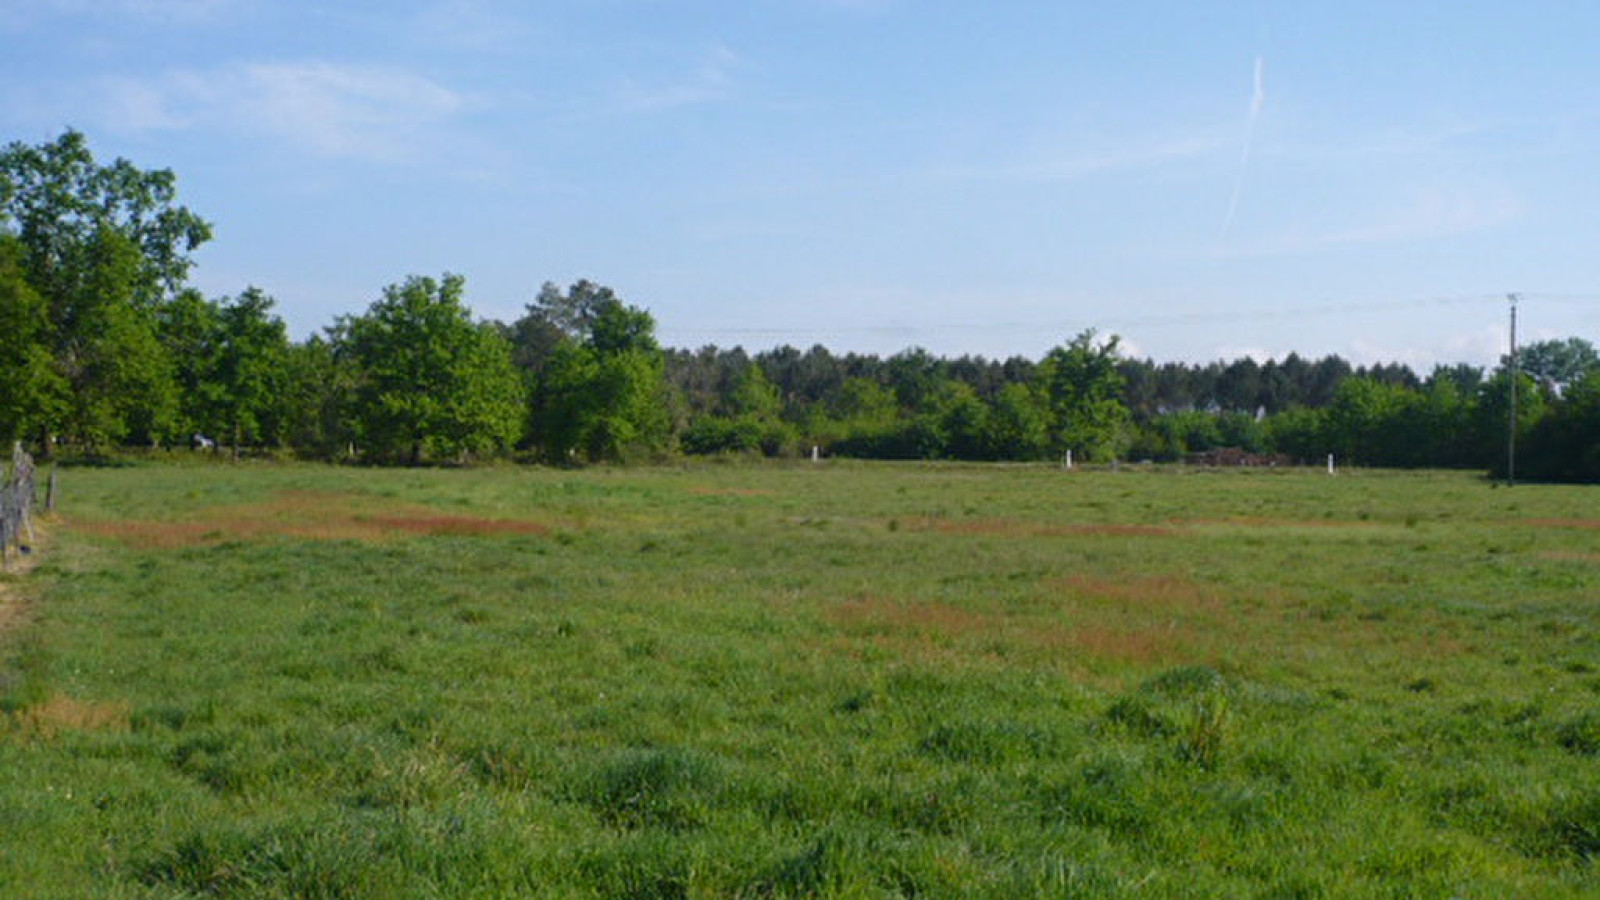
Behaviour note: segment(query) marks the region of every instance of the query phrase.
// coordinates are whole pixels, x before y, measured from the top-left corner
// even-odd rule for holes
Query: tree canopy
[[[519,434],[523,405],[522,385],[511,363],[510,346],[495,327],[474,323],[464,301],[464,278],[447,273],[441,280],[417,276],[386,288],[364,315],[343,319],[334,330],[336,353],[349,361],[356,379],[349,417],[362,444],[378,458],[420,462],[428,452],[447,456],[490,451],[511,445]]]
[[[1463,364],[1437,367],[1424,378],[1402,364],[1354,365],[1338,356],[1161,363],[1124,356],[1119,339],[1084,330],[1037,359],[942,358],[916,346],[886,357],[809,347],[662,349],[653,315],[597,281],[545,282],[511,324],[474,320],[461,276],[411,277],[384,288],[363,314],[338,317],[326,332],[292,342],[269,294],[253,286],[232,297],[207,298],[187,284],[195,250],[211,237],[211,225],[179,203],[172,171],[96,161],[83,134],[71,130],[37,147],[14,142],[0,150],[0,439],[24,439],[46,454],[59,444],[88,455],[134,445],[168,447],[193,434],[231,447],[335,459],[416,463],[511,453],[560,465],[690,454],[831,455],[907,459],[1041,460],[1071,451],[1078,459],[1318,461],[1330,453],[1361,466],[1468,466],[1498,473],[1505,467],[1513,382],[1521,477],[1600,482],[1600,358],[1586,337],[1536,341],[1521,349],[1514,383],[1508,358],[1494,371]]]

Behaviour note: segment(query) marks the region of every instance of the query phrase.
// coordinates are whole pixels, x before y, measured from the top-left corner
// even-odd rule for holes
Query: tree
[[[219,319],[218,304],[205,299],[199,291],[190,289],[180,292],[173,300],[159,307],[157,321],[158,334],[173,362],[178,395],[177,424],[183,434],[221,435],[221,419],[219,409],[224,399],[216,377],[218,362]]]
[[[180,289],[192,265],[190,254],[212,235],[209,224],[176,202],[176,179],[170,170],[141,170],[122,158],[104,166],[97,164],[82,133],[69,130],[52,142],[37,146],[13,143],[0,150],[0,232],[12,233],[21,246],[21,273],[45,305],[45,327],[36,340],[47,348],[62,396],[33,401],[42,451],[49,452],[54,436],[61,433],[91,449],[125,437],[157,441],[176,426],[176,402],[169,361],[155,331],[155,309]]]
[[[1026,383],[1013,382],[1005,385],[996,396],[988,417],[989,436],[987,442],[994,457],[998,459],[1017,460],[1035,460],[1047,456],[1049,441],[1049,418],[1047,405],[1037,390]]]
[[[108,227],[100,229],[88,250],[89,262],[62,300],[54,325],[53,364],[68,388],[60,419],[46,426],[50,434],[62,434],[92,453],[127,439],[152,444],[172,436],[178,426],[177,392],[171,357],[159,338],[156,308],[137,302],[143,260],[130,238]]]
[[[936,422],[936,433],[943,440],[942,454],[952,459],[977,460],[993,458],[993,449],[990,445],[989,407],[980,399],[975,389],[966,383],[952,380],[944,383],[933,400],[932,415]]]
[[[1484,375],[1483,367],[1462,363],[1450,365],[1436,365],[1425,384],[1430,387],[1448,381],[1459,393],[1468,394],[1476,392],[1482,383]]]
[[[1353,373],[1349,364],[1338,355],[1331,355],[1318,360],[1305,369],[1304,374],[1306,382],[1301,392],[1306,405],[1320,408],[1330,404],[1340,383]]]
[[[515,364],[526,372],[538,374],[560,345],[569,341],[582,341],[591,334],[594,324],[603,311],[621,304],[612,289],[581,278],[564,292],[552,282],[544,282],[533,302],[525,306],[525,314],[509,328]]]
[[[27,281],[22,270],[23,248],[19,241],[10,235],[0,234],[0,437],[8,447],[11,442],[44,428],[48,422],[58,421],[66,400],[67,386],[53,365],[48,340],[48,310],[45,302]]]
[[[1231,363],[1222,369],[1215,387],[1215,399],[1219,409],[1254,414],[1261,405],[1262,382],[1260,366],[1250,357],[1243,357]]]
[[[1324,422],[1330,451],[1341,457],[1362,465],[1415,465],[1424,462],[1419,457],[1427,442],[1415,432],[1422,419],[1420,414],[1421,398],[1417,393],[1401,385],[1368,377],[1350,377],[1341,382],[1329,407]]]
[[[1269,417],[1263,424],[1266,446],[1272,451],[1290,456],[1304,464],[1315,464],[1330,452],[1331,446],[1327,436],[1327,409],[1296,406]]]
[[[1600,357],[1592,343],[1580,337],[1570,337],[1564,340],[1547,340],[1530,343],[1518,350],[1518,368],[1541,383],[1559,391],[1589,372],[1600,368]],[[1502,357],[1502,366],[1509,366],[1509,357]]]
[[[1519,477],[1541,480],[1588,483],[1600,482],[1600,369],[1590,368],[1570,382],[1552,409],[1531,430],[1518,466]]]
[[[474,324],[463,300],[464,278],[446,273],[441,281],[415,276],[388,288],[363,316],[342,320],[336,332],[340,353],[350,360],[357,380],[352,403],[352,422],[359,438],[377,458],[406,458],[417,464],[429,453],[452,455],[491,451],[509,446],[518,435],[524,401],[520,379],[512,365],[510,346],[493,326]]]
[[[176,176],[169,170],[141,170],[121,157],[105,167],[96,163],[83,134],[70,129],[53,142],[35,147],[13,142],[0,152],[0,226],[12,223],[27,249],[27,266],[33,285],[48,298],[68,297],[91,264],[102,230],[117,232],[131,243],[138,261],[133,301],[148,306],[181,288],[193,263],[188,255],[211,237],[211,225],[184,207],[176,205]]]
[[[218,388],[220,420],[231,437],[232,454],[237,458],[242,443],[277,442],[282,438],[284,414],[283,396],[287,383],[288,338],[284,322],[270,313],[275,301],[258,288],[249,287],[235,299],[223,303],[218,310],[217,348],[215,378]]]
[[[534,379],[532,417],[533,437],[551,461],[565,463],[579,456],[591,461],[621,459],[634,454],[664,451],[672,433],[671,399],[665,375],[665,356],[654,338],[654,320],[646,311],[623,304],[610,290],[582,281],[558,302],[559,292],[543,291],[541,303],[529,307],[529,317],[541,318],[559,334],[542,361]],[[581,325],[588,329],[581,337],[570,330]]]
[[[1417,426],[1424,444],[1418,464],[1425,466],[1444,467],[1481,466],[1483,462],[1473,451],[1471,435],[1474,395],[1461,388],[1466,373],[1457,373],[1462,377],[1440,376],[1438,368],[1422,389],[1422,398],[1417,410],[1420,420]]]
[[[1052,448],[1055,452],[1072,451],[1084,460],[1115,459],[1125,450],[1131,439],[1131,415],[1121,399],[1123,383],[1117,364],[1118,337],[1114,336],[1103,342],[1096,342],[1093,329],[1081,333],[1068,344],[1052,350],[1041,365],[1041,375],[1051,414]]]
[[[357,377],[350,360],[340,352],[337,343],[339,332],[335,329],[332,340],[316,335],[289,347],[285,357],[284,393],[282,406],[283,426],[288,442],[296,451],[322,458],[332,458],[347,450],[354,438],[347,398],[355,395]]]
[[[1487,461],[1491,475],[1502,478],[1507,475],[1512,380],[1509,372],[1503,368],[1480,385],[1472,410],[1472,429],[1474,453],[1480,464]],[[1549,411],[1552,395],[1526,372],[1519,372],[1516,381],[1516,406],[1517,410],[1515,439],[1518,446],[1523,445]]]
[[[946,365],[921,347],[913,347],[891,357],[883,364],[888,386],[894,392],[901,408],[914,412],[922,409],[930,398],[938,392],[946,379],[945,371]]]
[[[682,446],[689,453],[748,452],[759,451],[771,457],[793,450],[795,439],[793,428],[781,419],[782,403],[776,388],[768,379],[762,367],[748,361],[745,368],[736,375],[716,414],[701,415],[682,435]]]

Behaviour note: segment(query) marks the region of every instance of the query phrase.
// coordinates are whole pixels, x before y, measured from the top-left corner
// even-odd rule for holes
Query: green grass
[[[62,472],[62,510],[38,569],[2,582],[28,614],[0,637],[0,891],[5,897],[1462,897],[1587,897],[1600,891],[1600,493],[1570,486],[1497,488],[1466,474],[1057,470],[1053,467],[823,464],[612,470],[359,470],[302,466],[157,465]]]

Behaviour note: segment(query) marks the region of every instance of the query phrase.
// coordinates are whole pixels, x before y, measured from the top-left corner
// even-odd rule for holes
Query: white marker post
[[[1335,475],[1335,459],[1334,454],[1329,454],[1327,458],[1327,471],[1330,476]]]

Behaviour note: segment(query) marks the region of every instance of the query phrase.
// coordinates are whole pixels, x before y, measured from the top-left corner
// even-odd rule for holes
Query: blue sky
[[[1506,345],[1506,292],[1522,291],[1521,337],[1600,336],[1600,4],[1589,2],[1096,3],[881,0],[569,0],[396,0],[323,4],[251,0],[0,0],[0,139],[42,143],[69,126],[86,132],[97,155],[177,171],[182,200],[217,226],[193,279],[211,297],[257,285],[270,292],[297,338],[360,310],[407,274],[461,273],[478,315],[513,320],[545,281],[598,280],[655,315],[663,341],[675,347],[809,345],[886,354],[917,345],[942,355],[1038,356],[1087,327],[1123,336],[1127,350],[1162,361],[1338,353],[1355,362],[1493,362]]]

